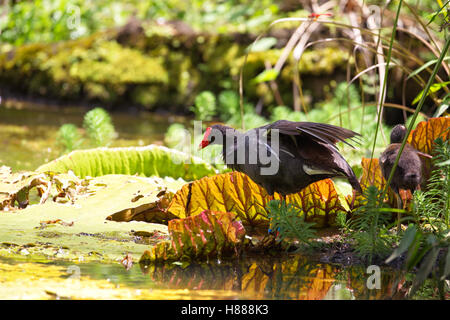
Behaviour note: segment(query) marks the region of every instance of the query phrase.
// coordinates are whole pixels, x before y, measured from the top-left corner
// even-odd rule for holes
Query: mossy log
[[[243,65],[247,47],[256,37],[248,34],[214,34],[196,33],[187,26],[175,23],[155,24],[140,26],[126,26],[119,29],[100,32],[85,38],[53,44],[30,44],[8,50],[2,50],[0,54],[0,85],[9,92],[74,102],[79,101],[110,106],[142,106],[148,109],[159,107],[171,107],[175,111],[185,111],[193,102],[196,95],[203,90],[218,92],[225,89],[236,89],[240,70]],[[316,47],[305,52],[298,66],[303,79],[310,77],[318,79],[325,78],[339,70],[343,75],[348,61],[348,53],[344,48],[328,47]],[[282,49],[278,43],[274,49],[249,54],[244,70],[245,98],[256,101],[261,98],[268,104],[275,104],[274,95],[266,83],[255,83],[251,80],[265,69],[265,63],[269,62],[274,65],[281,53]],[[278,79],[279,90],[286,104],[292,102],[292,84],[296,62],[289,59]],[[312,91],[317,98],[322,98],[324,93],[314,91],[314,81],[304,83],[304,89]],[[279,43],[285,43],[286,39],[278,39]]]

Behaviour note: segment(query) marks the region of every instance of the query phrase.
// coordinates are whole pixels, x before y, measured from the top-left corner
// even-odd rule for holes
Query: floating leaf
[[[268,225],[268,215],[266,207],[270,200],[281,199],[280,195],[269,196],[264,188],[255,183],[245,174],[238,172],[230,172],[210,177],[206,177],[183,186],[175,195],[168,209],[169,212],[181,218],[197,215],[204,210],[209,210],[235,213],[244,224],[254,227],[263,226],[265,229]],[[317,227],[334,225],[337,212],[346,210],[340,201],[332,180],[327,179],[311,184],[298,193],[286,196],[286,201],[299,209],[299,215],[305,214],[305,219],[310,222],[316,222]]]
[[[143,147],[113,148],[102,148],[74,151],[38,168],[37,171],[42,172],[50,171],[61,172],[67,172],[71,170],[78,176],[82,178],[87,176],[94,177],[110,174],[118,174],[152,176],[180,178],[187,180],[194,180],[206,176],[214,175],[216,171],[211,165],[196,157],[190,156],[182,152],[161,146],[153,145]]]
[[[17,173],[12,173],[8,167],[2,167],[2,173],[0,173],[0,210],[12,210],[16,208],[26,208],[30,202],[30,194],[32,189],[36,188],[40,197],[40,204],[44,203],[50,196],[55,201],[63,201],[60,199],[72,200],[75,196],[83,193],[84,187],[87,182],[80,179],[72,175],[66,174],[56,175],[52,172],[42,173],[29,171]]]
[[[139,262],[148,262],[178,260],[187,260],[221,256],[232,251],[238,245],[242,242],[245,232],[241,222],[235,220],[235,215],[228,212],[217,212],[205,210],[199,215],[182,219],[174,219],[169,221],[169,232],[172,240],[163,242],[157,244],[149,250],[145,251]]]
[[[128,221],[136,217],[125,212],[132,212],[136,208],[145,207],[151,212],[165,205],[161,201],[161,197],[165,197],[169,193],[173,193],[186,182],[169,178],[164,179],[157,177],[148,178],[122,175],[106,175],[88,180],[84,179],[79,180],[87,183],[83,192],[73,194],[73,201],[63,202],[55,201],[48,199],[44,204],[29,205],[23,209],[11,211],[0,211],[0,224],[3,230],[0,234],[0,243],[8,242],[18,248],[13,255],[20,251],[22,245],[35,244],[32,248],[26,248],[32,254],[54,257],[58,252],[58,248],[65,247],[64,253],[60,257],[68,259],[104,259],[109,260],[122,259],[125,252],[131,254],[134,259],[138,259],[148,247],[147,237],[137,235],[142,234],[153,234],[156,230],[166,234],[167,227],[163,225],[132,221],[125,223],[116,221]],[[49,223],[60,220],[65,223]],[[156,243],[160,239],[149,239]],[[54,175],[54,180],[61,175]],[[139,213],[145,215],[145,210]]]
[[[335,225],[335,219],[338,212],[346,212],[346,208],[348,208],[348,204],[341,200],[333,181],[330,179],[325,179],[312,184],[298,192],[298,193],[287,196],[287,203],[291,203],[295,207],[302,211],[306,222],[315,222],[320,226],[324,226]]]

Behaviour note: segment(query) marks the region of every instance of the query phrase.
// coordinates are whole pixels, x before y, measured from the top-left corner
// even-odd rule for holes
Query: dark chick
[[[410,190],[412,194],[420,185],[422,174],[422,164],[417,151],[410,144],[406,144],[401,155],[396,169],[393,176],[390,186],[398,195],[400,189]],[[381,155],[379,159],[380,165],[384,178],[388,181],[389,176],[406,133],[406,126],[398,124],[394,127],[391,133],[390,140],[391,143]]]
[[[276,192],[282,195],[292,194],[298,192],[310,184],[323,179],[335,177],[346,177],[354,189],[361,192],[361,187],[352,169],[335,147],[337,142],[343,142],[348,144],[345,140],[359,135],[350,130],[335,126],[326,124],[307,122],[293,122],[285,120],[280,120],[268,125],[250,130],[244,133],[223,125],[214,125],[208,128],[200,145],[201,149],[211,144],[219,144],[223,146],[222,153],[226,165],[234,170],[245,173],[255,182],[265,188],[268,194],[272,195]],[[266,162],[270,158],[272,162]]]

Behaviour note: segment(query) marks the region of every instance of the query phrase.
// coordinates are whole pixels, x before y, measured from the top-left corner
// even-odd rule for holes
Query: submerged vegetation
[[[5,231],[0,235],[0,256],[15,258],[26,256],[41,259],[57,259],[77,263],[89,261],[121,262],[128,270],[136,260],[145,270],[157,262],[184,270],[191,264],[232,259],[262,253],[279,254],[281,246],[297,253],[325,252],[331,264],[336,254],[351,254],[351,261],[366,266],[375,264],[398,269],[382,297],[419,298],[426,290],[431,298],[448,299],[450,267],[450,119],[448,111],[450,100],[448,50],[450,44],[448,2],[426,0],[418,6],[413,1],[392,1],[385,5],[377,1],[353,1],[339,7],[332,1],[301,1],[300,6],[289,1],[211,1],[207,0],[179,1],[74,2],[41,0],[7,3],[0,13],[0,95],[55,99],[59,102],[79,102],[99,106],[85,113],[81,124],[62,123],[54,138],[62,156],[29,171],[17,172],[6,166],[0,166],[0,222]],[[271,196],[245,174],[228,170],[220,159],[220,147],[198,151],[199,138],[195,121],[172,121],[158,145],[117,147],[118,132],[109,110],[131,108],[192,116],[206,124],[219,121],[237,129],[250,129],[279,120],[322,122],[351,129],[362,134],[356,149],[339,143],[338,148],[358,177],[364,193],[355,192],[347,182],[327,179],[311,184],[295,194]],[[423,175],[419,191],[401,193],[402,209],[390,186],[393,173],[385,180],[377,158],[387,145],[392,125],[404,122],[409,133],[404,141],[423,154]],[[289,269],[306,278],[323,273],[324,282],[322,290],[307,289],[306,298],[324,297],[341,291],[330,284],[340,279],[330,266],[311,270],[297,258],[295,264],[279,264],[268,272],[252,263],[243,277],[269,280],[267,274],[281,275]],[[155,295],[134,295],[125,289],[116,296],[151,297]],[[321,236],[321,230],[334,230],[331,239]],[[368,290],[345,291],[346,298]],[[0,260],[0,269],[8,269]]]

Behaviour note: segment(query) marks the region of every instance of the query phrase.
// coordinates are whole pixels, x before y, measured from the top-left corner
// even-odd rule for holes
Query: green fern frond
[[[432,172],[428,182],[426,191],[417,191],[414,193],[413,206],[413,212],[417,221],[423,229],[425,226],[435,231],[441,232],[450,228],[449,220],[450,210],[450,146],[448,140],[444,141],[440,138],[435,140],[433,159],[432,161],[435,168]]]
[[[389,254],[393,240],[393,236],[388,233],[387,225],[392,216],[382,209],[386,206],[381,199],[381,191],[374,186],[369,186],[365,191],[362,204],[356,211],[349,223],[350,235],[357,245],[355,249],[358,255],[369,259],[370,264],[374,256],[383,256]]]
[[[300,216],[298,209],[291,205],[279,200],[272,200],[267,204],[268,215],[271,220],[270,227],[273,230],[279,232],[279,242],[288,238],[297,240],[301,243],[310,244],[309,241],[315,237],[315,232],[312,228],[315,223],[309,223],[304,220],[304,216]]]

